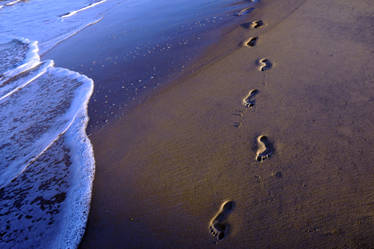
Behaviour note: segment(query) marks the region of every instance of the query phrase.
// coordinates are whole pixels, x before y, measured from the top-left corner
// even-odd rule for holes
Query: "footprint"
[[[279,171],[275,173],[275,176],[278,178],[282,178],[283,176],[282,172],[280,171]]]
[[[256,160],[260,162],[264,161],[266,159],[270,158],[273,153],[274,150],[272,145],[266,136],[262,135],[257,138],[258,148],[257,152],[256,153]]]
[[[215,240],[221,240],[226,236],[229,231],[229,224],[225,223],[225,221],[233,209],[235,205],[236,204],[232,201],[228,200],[223,202],[219,210],[216,214],[211,220],[209,224],[209,231]]]
[[[241,25],[241,26],[247,29],[257,29],[263,26],[264,26],[264,22],[261,20],[256,20],[248,23],[242,24]]]
[[[249,108],[253,107],[255,105],[255,101],[254,97],[258,94],[259,91],[257,89],[253,89],[242,99],[242,103],[245,107]]]
[[[260,71],[266,71],[272,68],[272,64],[270,60],[266,58],[263,58],[259,60],[258,63],[259,64],[258,69]]]
[[[246,47],[252,47],[256,46],[257,40],[258,42],[258,37],[251,37],[249,38],[243,42],[243,46]]]
[[[257,21],[253,21],[249,24],[249,28],[252,29],[256,29],[262,27],[264,24],[265,23],[261,20],[255,20]]]
[[[242,124],[241,122],[233,122],[233,126],[236,128],[240,128]]]
[[[243,112],[242,110],[235,110],[237,111],[231,114],[234,116],[236,116],[240,118],[241,119],[242,118],[244,113]],[[236,128],[240,128],[242,125],[242,124],[241,120],[233,122],[233,126]]]
[[[252,7],[248,7],[248,8],[243,9],[236,13],[236,16],[240,16],[251,13],[255,8]]]
[[[243,112],[241,111],[239,111],[235,113],[232,113],[233,116],[243,117]]]

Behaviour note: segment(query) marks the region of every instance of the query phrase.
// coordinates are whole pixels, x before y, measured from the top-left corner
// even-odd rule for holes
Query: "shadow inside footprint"
[[[258,21],[254,21],[250,23],[250,28],[252,29],[256,29],[262,27],[264,24],[265,23],[261,20],[256,20]]]
[[[211,220],[209,224],[209,231],[213,238],[217,240],[221,240],[228,234],[229,230],[229,224],[225,223],[225,219],[226,220],[228,216],[234,208],[235,204],[233,201],[227,201],[223,202],[219,210],[216,214]]]
[[[258,61],[259,67],[258,66],[259,71],[266,71],[272,68],[273,64],[272,63],[269,59],[265,58],[263,58]]]
[[[242,103],[245,107],[250,108],[254,106],[255,105],[255,101],[254,97],[258,94],[259,91],[257,89],[253,89],[243,98]]]
[[[240,128],[241,126],[241,122],[234,122],[233,125],[235,128]]]
[[[274,152],[274,148],[273,146],[267,137],[263,135],[262,135],[257,138],[258,148],[256,153],[256,157],[255,159],[260,162],[264,161],[266,159],[270,158]]]

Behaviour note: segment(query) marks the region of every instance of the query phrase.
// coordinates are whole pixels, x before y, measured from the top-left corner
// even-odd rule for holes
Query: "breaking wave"
[[[58,43],[102,19],[100,14],[103,9],[91,7],[102,6],[103,1],[99,2],[83,0],[73,1],[56,1],[40,0],[16,1],[2,1],[0,7],[1,22],[0,27],[0,217],[0,248],[74,248],[78,246],[85,229],[90,203],[95,164],[92,146],[86,134],[86,128],[88,120],[87,109],[88,102],[93,90],[93,81],[85,76],[67,69],[55,67],[52,60],[41,61],[40,56]],[[65,17],[63,13],[75,13]]]

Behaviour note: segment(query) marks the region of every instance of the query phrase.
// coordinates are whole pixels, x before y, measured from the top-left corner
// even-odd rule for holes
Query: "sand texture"
[[[124,118],[95,133],[91,138],[94,145],[97,169],[91,210],[86,233],[80,248],[288,248],[374,248],[374,5],[372,0],[287,0],[263,1],[248,16],[246,21],[225,40],[237,39],[238,48],[227,56],[172,84],[148,99]]]

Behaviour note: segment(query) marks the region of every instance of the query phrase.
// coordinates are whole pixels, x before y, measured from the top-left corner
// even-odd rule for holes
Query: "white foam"
[[[43,0],[31,0],[20,4],[16,4],[9,8],[1,8],[0,34],[12,37],[25,37],[34,41],[39,41],[40,53],[43,54],[48,50],[58,43],[101,19],[104,12],[113,5],[113,3],[100,1],[96,3],[91,0],[78,0],[74,1],[58,0],[51,1]],[[60,18],[66,13],[70,13],[72,9],[80,10],[78,15],[74,15],[67,18]]]
[[[83,235],[90,205],[95,163],[91,144],[85,132],[88,120],[87,105],[93,90],[93,81],[85,76],[62,68],[55,68],[52,61],[41,62],[39,55],[44,53],[60,42],[102,19],[101,15],[110,5],[104,1],[80,0],[71,1],[61,0],[31,0],[17,4],[18,0],[7,0],[1,4],[0,39],[0,63],[0,77],[0,215],[3,219],[0,223],[0,248],[50,248],[54,249],[77,248]],[[67,17],[61,13],[70,13]]]
[[[8,6],[11,6],[21,1],[22,0],[15,0],[10,2],[9,2],[4,5]]]
[[[31,42],[27,39],[23,38],[18,38],[6,43],[0,44],[0,57],[6,61],[2,63],[2,68],[0,72],[0,86],[7,80],[21,73],[34,67],[40,63],[40,58],[38,52],[37,41]],[[18,58],[14,58],[16,52],[20,51]],[[24,49],[20,48],[24,46]]]
[[[71,178],[72,184],[69,190],[71,194],[68,197],[66,201],[68,208],[64,209],[63,224],[59,230],[58,236],[54,241],[52,248],[74,248],[78,247],[80,241],[83,236],[88,216],[92,192],[92,183],[94,178],[95,164],[92,146],[85,132],[88,121],[87,114],[87,101],[84,108],[82,108],[71,128],[66,132],[66,145],[68,145],[71,150],[72,158],[72,174]]]
[[[95,3],[90,4],[87,6],[77,10],[72,11],[60,17],[65,18],[70,17],[78,13],[88,9],[96,6],[105,2],[107,1],[105,0],[100,1]],[[18,1],[20,0],[16,0]]]
[[[81,75],[65,69],[57,68],[48,68],[47,72],[39,77],[23,88],[17,91],[0,102],[0,159],[0,187],[8,183],[18,175],[33,161],[37,158],[62,134],[70,127],[82,103],[86,98],[87,92],[92,85]]]
[[[0,193],[0,215],[4,218],[0,225],[0,233],[3,237],[0,241],[0,248],[51,248],[55,249],[76,248],[84,232],[90,205],[95,163],[91,144],[85,132],[88,120],[87,111],[88,102],[93,90],[93,81],[85,76],[62,68],[54,68],[52,60],[41,63],[38,67],[15,78],[4,84],[3,88],[8,86],[8,90],[0,102],[0,159],[0,178],[1,182]]]
[[[85,128],[88,120],[85,106],[83,106],[75,122],[65,135],[61,136],[53,145],[26,169],[22,175],[4,187],[0,193],[0,215],[6,214],[0,226],[2,237],[0,241],[0,248],[15,248],[19,249],[42,248],[64,249],[69,248],[77,248],[84,231],[88,215],[92,189],[92,183],[94,176],[94,166],[93,151],[90,142],[85,133]]]
[[[55,63],[51,60],[48,60],[38,65],[35,69],[31,69],[27,72],[24,72],[21,76],[23,77],[16,77],[5,82],[0,86],[0,101],[26,86],[46,72],[48,68],[52,67]]]

